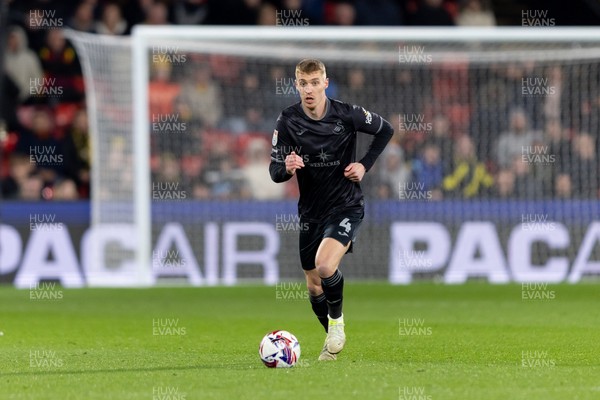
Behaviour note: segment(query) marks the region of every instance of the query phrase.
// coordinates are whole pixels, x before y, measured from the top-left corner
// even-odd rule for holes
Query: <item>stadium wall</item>
[[[344,273],[350,279],[387,280],[394,284],[406,284],[422,278],[447,283],[461,283],[471,279],[482,279],[491,283],[524,282],[578,282],[587,276],[600,274],[600,210],[597,201],[458,201],[420,202],[370,201],[353,254],[343,260]],[[156,202],[151,210],[159,230],[153,233],[153,284],[234,285],[256,279],[267,284],[303,279],[298,265],[297,234],[302,225],[297,219],[280,217],[296,213],[296,202],[183,202]],[[26,289],[44,280],[57,280],[67,287],[96,286],[127,286],[136,269],[132,250],[130,259],[117,259],[113,250],[134,249],[135,242],[134,228],[123,223],[90,228],[90,206],[88,202],[42,203],[4,202],[0,208],[2,220],[0,227],[0,281]],[[182,223],[163,219],[167,215],[172,219],[179,211]],[[470,216],[461,215],[465,209],[470,210]]]

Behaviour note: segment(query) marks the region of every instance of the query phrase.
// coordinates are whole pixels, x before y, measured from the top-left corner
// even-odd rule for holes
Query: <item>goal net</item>
[[[131,38],[113,38],[69,32],[84,65],[93,139],[92,227],[87,239],[95,244],[87,283],[94,285],[138,285],[183,281],[193,285],[233,284],[246,279],[259,279],[269,284],[302,279],[298,253],[298,232],[303,226],[296,213],[297,190],[295,180],[282,184],[271,183],[268,172],[274,124],[281,110],[299,100],[294,83],[294,67],[301,58],[319,58],[325,62],[330,83],[327,96],[360,106],[389,120],[397,133],[363,182],[367,212],[353,253],[342,261],[346,277],[406,283],[420,279],[436,279],[453,284],[479,278],[491,282],[573,282],[600,274],[600,219],[598,166],[600,102],[600,37],[598,29],[393,29],[269,28],[136,27]],[[358,134],[357,159],[367,151],[372,136]]]

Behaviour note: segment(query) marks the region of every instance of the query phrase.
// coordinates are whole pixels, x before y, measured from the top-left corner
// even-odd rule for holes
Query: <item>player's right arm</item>
[[[292,148],[289,135],[286,128],[281,115],[280,115],[277,121],[276,128],[274,131],[272,141],[271,160],[269,168],[271,178],[274,182],[278,183],[287,181],[294,175],[296,171],[304,166],[303,159],[293,151],[290,151]]]

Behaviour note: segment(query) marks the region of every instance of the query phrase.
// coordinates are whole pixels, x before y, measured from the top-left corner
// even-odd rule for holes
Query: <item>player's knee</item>
[[[323,291],[320,283],[318,284],[311,282],[312,283],[307,283],[307,289],[310,296],[319,296]]]
[[[316,262],[316,268],[318,273],[321,278],[325,278],[331,276],[335,271],[337,267],[332,261],[324,257],[317,257]]]

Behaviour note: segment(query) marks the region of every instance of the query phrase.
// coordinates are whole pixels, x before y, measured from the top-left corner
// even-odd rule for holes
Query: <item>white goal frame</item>
[[[134,193],[134,228],[137,234],[136,262],[139,269],[151,268],[151,233],[150,162],[150,140],[148,132],[149,113],[148,108],[148,90],[149,74],[148,51],[153,40],[175,40],[183,38],[193,38],[203,42],[208,42],[217,40],[221,43],[228,41],[253,43],[260,40],[302,42],[332,40],[341,42],[350,41],[408,42],[412,41],[427,42],[485,43],[498,42],[582,43],[589,42],[600,42],[600,28],[588,27],[507,27],[485,28],[412,28],[355,27],[349,28],[323,27],[302,27],[294,28],[272,27],[210,27],[188,26],[150,26],[136,25],[132,32],[132,63],[133,105],[134,115],[133,123],[134,175],[136,186]],[[579,55],[586,54],[586,49],[574,49]],[[291,58],[302,58],[297,54],[285,54]]]

